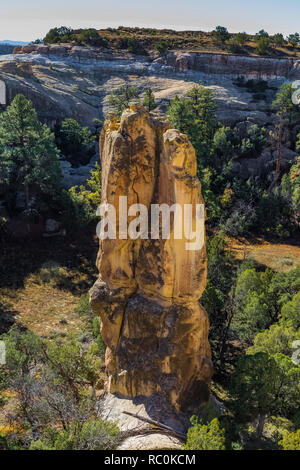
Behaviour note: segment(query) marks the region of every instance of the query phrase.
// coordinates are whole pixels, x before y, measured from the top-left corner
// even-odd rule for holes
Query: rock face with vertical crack
[[[211,353],[208,338],[209,324],[207,314],[199,302],[206,285],[206,255],[204,223],[202,233],[202,244],[194,249],[187,249],[187,241],[191,240],[191,232],[195,232],[197,220],[196,205],[203,208],[203,202],[200,183],[198,179],[195,151],[185,135],[174,129],[165,121],[141,107],[133,107],[124,112],[120,122],[112,115],[105,124],[100,137],[100,152],[102,164],[102,203],[112,204],[116,211],[116,238],[101,240],[97,261],[100,276],[91,290],[90,299],[92,307],[100,316],[102,337],[106,345],[106,366],[109,377],[108,389],[110,393],[129,398],[159,396],[177,410],[184,410],[187,405],[205,403],[209,397],[209,384],[212,373]],[[127,207],[138,204],[143,204],[151,216],[153,208],[174,207],[174,212],[170,210],[170,228],[168,238],[162,236],[162,226],[153,228],[149,215],[143,235],[135,239],[127,235],[131,223],[136,217],[132,212],[125,224],[120,214],[124,214],[124,196],[127,196]],[[188,204],[194,209],[190,215],[186,230],[184,206]],[[178,236],[178,226],[184,226],[183,237]]]

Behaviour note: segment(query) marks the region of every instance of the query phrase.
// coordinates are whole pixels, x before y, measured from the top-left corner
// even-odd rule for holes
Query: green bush
[[[295,450],[300,450],[300,429],[294,432],[286,432],[284,435],[283,439],[278,443],[281,448],[282,446],[282,450],[290,450],[288,451]]]
[[[160,53],[161,54],[165,53],[170,47],[170,43],[168,41],[164,40],[160,40],[154,44],[154,49]]]
[[[65,225],[71,230],[86,227],[91,223],[97,221],[98,219],[96,212],[101,200],[101,170],[100,165],[96,163],[95,169],[91,171],[91,176],[86,183],[87,186],[75,186],[69,189],[69,191],[63,191],[57,201],[58,207],[61,209]]]
[[[105,355],[106,346],[101,336],[100,329],[100,323],[99,316],[92,309],[89,302],[89,295],[87,294],[81,296],[79,300],[78,306],[76,307],[75,312],[81,316],[84,320],[86,325],[87,331],[92,335],[95,342],[93,346],[93,352],[99,355],[104,361]]]
[[[217,418],[213,419],[209,424],[205,425],[199,422],[198,418],[194,416],[191,420],[192,427],[189,428],[187,435],[187,441],[184,447],[185,450],[225,450],[225,430],[221,428],[219,422]]]
[[[237,419],[241,422],[246,422],[258,418],[258,424],[257,431],[259,438],[263,431],[265,419],[267,415],[278,415],[288,417],[298,409],[300,402],[300,388],[294,385],[299,383],[300,375],[300,366],[294,364],[290,358],[282,354],[269,355],[268,353],[258,352],[259,353],[246,355],[239,359],[236,368],[232,377],[231,392],[235,400],[235,410]]]
[[[60,26],[62,27],[56,27],[49,30],[49,31],[44,38],[43,41],[46,44],[50,44],[64,42],[69,42],[74,37],[73,33],[74,33],[72,29],[65,26]]]
[[[56,142],[61,151],[68,161],[76,165],[84,164],[88,163],[91,157],[95,152],[95,136],[91,132],[88,127],[81,126],[75,119],[67,118],[62,121],[61,126],[56,131]]]
[[[79,43],[87,45],[99,46],[105,44],[105,41],[100,37],[98,32],[97,30],[93,28],[88,28],[90,29],[85,29],[81,30],[79,34],[76,35],[76,39]]]
[[[277,47],[282,47],[285,43],[284,37],[282,33],[278,33],[274,35],[273,35],[271,39],[272,43]]]
[[[119,441],[119,430],[116,424],[111,422],[105,422],[99,418],[93,420],[89,419],[82,423],[75,422],[70,425],[67,430],[60,430],[55,427],[48,427],[42,432],[42,436],[38,440],[31,442],[30,450],[111,450],[115,449]]]
[[[281,314],[281,322],[286,325],[290,325],[294,330],[300,329],[300,292],[296,293],[293,298],[282,307]]]
[[[287,39],[289,44],[290,44],[294,47],[296,47],[300,42],[300,37],[299,33],[293,33],[295,34],[290,34]]]
[[[153,91],[149,88],[147,88],[145,92],[145,96],[143,102],[143,106],[145,106],[148,111],[149,112],[150,112],[156,108],[157,106],[154,95]]]
[[[215,30],[212,33],[212,37],[214,42],[218,44],[223,44],[228,40],[230,39],[230,35],[226,27],[221,26],[217,26]]]
[[[239,33],[232,35],[232,36],[227,42],[227,47],[230,52],[235,53],[241,53],[243,48],[248,40],[249,40],[247,33],[243,32],[244,33]]]
[[[255,49],[256,54],[261,55],[265,55],[269,52],[270,42],[270,38],[266,36],[263,36],[258,39],[257,44],[256,51]]]
[[[266,131],[265,127],[260,128],[258,125],[254,124],[248,129],[247,134],[248,134],[247,138],[242,139],[241,143],[239,147],[238,151],[241,157],[250,158],[254,158],[258,156],[262,150],[265,145],[267,140]]]
[[[118,42],[118,46],[122,49],[127,49],[129,53],[137,54],[141,54],[145,53],[143,46],[141,42],[141,41],[136,38],[132,37],[122,37]]]
[[[300,329],[297,333],[291,326],[281,323],[275,323],[267,329],[262,332],[257,334],[254,339],[254,345],[247,349],[247,353],[251,354],[255,354],[258,352],[263,352],[268,353],[272,355],[279,353],[291,356],[293,352],[292,343],[296,340],[300,340]]]
[[[122,112],[130,107],[130,105],[139,102],[139,93],[136,87],[123,86],[116,91],[113,91],[108,97],[108,102],[112,111],[119,117],[121,116]]]

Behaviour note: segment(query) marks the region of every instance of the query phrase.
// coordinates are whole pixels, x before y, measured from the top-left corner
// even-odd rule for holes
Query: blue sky
[[[250,33],[255,33],[262,28],[271,33],[281,32],[285,34],[300,31],[300,0],[252,0],[248,2],[241,0],[98,0],[53,0],[45,2],[34,0],[0,0],[0,39],[21,40],[29,41],[44,36],[51,27],[63,25],[74,27],[92,27],[99,28],[123,26],[142,26],[165,27],[179,30],[188,29],[210,31],[217,25],[225,25],[232,32],[246,31]]]

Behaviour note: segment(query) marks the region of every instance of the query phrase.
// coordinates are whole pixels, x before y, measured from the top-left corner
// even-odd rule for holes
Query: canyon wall
[[[208,340],[209,323],[207,314],[199,302],[206,285],[206,253],[205,242],[200,250],[186,250],[186,238],[175,238],[174,233],[179,219],[171,215],[170,238],[150,237],[150,220],[146,234],[136,239],[124,238],[131,220],[125,225],[119,221],[120,211],[119,204],[120,196],[127,196],[128,208],[133,204],[144,204],[151,214],[150,204],[178,204],[182,207],[186,204],[203,204],[200,183],[196,175],[197,169],[195,151],[185,135],[173,129],[157,115],[151,115],[141,107],[133,107],[124,112],[120,122],[113,117],[105,123],[100,140],[100,151],[102,163],[102,203],[112,204],[116,208],[117,238],[101,240],[97,263],[100,276],[91,291],[91,305],[100,316],[102,337],[106,344],[106,366],[109,377],[108,392],[128,398],[158,396],[178,410],[182,410],[192,403],[203,404],[209,400],[209,384],[212,373],[211,355]],[[193,212],[192,227],[196,222],[196,216]]]
[[[299,60],[292,57],[290,58],[286,57],[280,58],[245,56],[230,54],[173,51],[162,55],[156,54],[145,56],[137,56],[126,52],[120,53],[105,51],[90,47],[73,46],[69,44],[64,44],[60,45],[27,45],[14,48],[14,54],[31,54],[62,57],[66,58],[68,57],[80,62],[89,61],[127,61],[136,59],[141,62],[148,63],[153,72],[156,65],[166,66],[176,71],[186,72],[190,70],[202,72],[208,75],[214,75],[218,74],[229,75],[233,77],[244,76],[249,78],[272,79],[270,78],[300,79],[300,73]]]
[[[215,94],[218,107],[218,119],[226,125],[233,125],[248,119],[261,125],[272,123],[272,113],[271,104],[276,91],[283,81],[300,79],[300,61],[294,58],[249,57],[234,55],[175,51],[163,55],[155,54],[147,56],[139,56],[127,53],[118,53],[64,44],[47,46],[41,45],[29,45],[16,48],[14,55],[0,56],[0,79],[6,84],[6,101],[8,105],[17,93],[22,93],[32,101],[37,110],[40,119],[48,124],[53,125],[66,117],[75,117],[82,124],[93,127],[93,118],[103,119],[109,109],[107,98],[108,94],[124,85],[137,87],[142,94],[149,86],[153,91],[158,104],[158,111],[164,113],[170,100],[176,96],[184,96],[193,85],[200,83],[211,88]],[[245,80],[265,80],[267,84],[265,93],[255,93],[255,88],[249,89],[236,82],[241,76]]]
[[[0,103],[10,104],[17,93],[22,93],[33,102],[40,120],[53,127],[66,118],[75,118],[81,124],[95,129],[95,117],[103,121],[109,110],[108,95],[122,86],[136,87],[143,98],[146,88],[152,88],[157,105],[156,111],[163,115],[171,99],[176,96],[183,97],[196,84],[201,84],[214,92],[217,108],[217,119],[224,125],[234,127],[239,141],[247,137],[247,131],[253,123],[266,128],[267,132],[274,131],[276,116],[272,103],[281,84],[285,81],[293,81],[300,78],[300,61],[294,58],[276,58],[175,51],[162,55],[139,56],[126,53],[117,53],[91,48],[63,44],[50,46],[32,45],[17,48],[14,55],[0,56],[0,81],[2,88]],[[276,164],[276,150],[266,147],[258,156],[251,158],[242,158],[233,162],[233,171],[245,180],[251,177],[264,177],[274,171]],[[62,160],[61,164],[65,183],[67,187],[85,182],[89,168],[81,167],[79,176],[77,169],[71,168],[69,163]],[[282,155],[282,165],[289,165],[297,154],[288,142],[283,142]]]

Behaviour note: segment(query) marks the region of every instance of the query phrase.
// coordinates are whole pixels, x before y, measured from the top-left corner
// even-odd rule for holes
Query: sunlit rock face
[[[170,237],[163,240],[161,230],[154,240],[150,216],[143,237],[135,239],[126,236],[129,225],[135,217],[129,217],[125,225],[120,216],[120,196],[126,196],[128,208],[134,204],[144,204],[149,215],[154,204],[180,205],[183,209],[185,204],[202,205],[201,185],[198,179],[195,151],[185,135],[173,129],[160,117],[150,114],[143,107],[132,107],[124,112],[120,121],[113,116],[105,123],[100,140],[100,152],[102,164],[102,203],[112,204],[116,210],[116,238],[101,240],[97,262],[100,275],[91,292],[91,305],[100,315],[102,336],[107,346],[106,355],[106,366],[109,377],[108,392],[128,397],[159,395],[178,410],[193,402],[199,404],[206,402],[209,396],[209,384],[212,373],[211,353],[208,338],[209,324],[207,314],[199,302],[206,285],[206,251],[204,229],[201,249],[187,249],[187,238],[174,236],[181,221],[184,226],[184,213],[170,214]],[[190,230],[196,231],[197,216],[195,210],[191,212]]]

